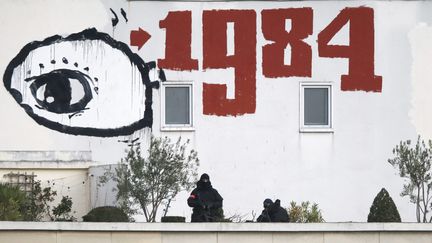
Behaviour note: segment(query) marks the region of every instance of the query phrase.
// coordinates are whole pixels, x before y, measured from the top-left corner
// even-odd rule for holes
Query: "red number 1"
[[[160,28],[165,28],[166,30],[165,59],[158,59],[158,67],[167,69],[176,70],[198,70],[198,61],[191,58],[191,24],[192,22],[191,11],[178,11],[176,12],[169,12],[166,18],[159,23]]]

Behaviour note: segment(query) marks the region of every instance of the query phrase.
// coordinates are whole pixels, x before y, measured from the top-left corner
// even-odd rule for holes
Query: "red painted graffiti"
[[[226,99],[227,85],[203,83],[203,113],[209,115],[217,115],[222,116],[231,115],[235,116],[255,112],[256,103],[256,17],[256,13],[252,10],[224,10],[214,11],[204,11],[203,16],[203,69],[213,68],[218,69],[232,67],[235,69],[235,99]],[[234,55],[227,55],[227,25],[228,21],[234,23]]]
[[[235,99],[227,99],[227,86],[223,84],[213,84],[203,83],[203,113],[208,115],[231,116],[254,113],[256,106],[256,15],[254,10],[211,10],[203,12],[202,18],[203,26],[203,69],[223,69],[231,67],[235,69]],[[318,34],[318,53],[320,57],[333,58],[347,58],[349,62],[348,74],[341,76],[341,90],[346,91],[363,91],[382,92],[382,77],[374,74],[374,12],[371,7],[344,8],[331,23]],[[268,78],[293,77],[312,77],[312,48],[304,40],[313,33],[313,10],[309,8],[289,8],[285,9],[262,10],[261,14],[262,20],[262,32],[265,39],[273,43],[262,46],[262,65],[263,75]],[[198,70],[198,61],[191,58],[191,52],[192,20],[190,11],[169,12],[166,18],[160,22],[160,28],[166,29],[166,37],[165,58],[158,60],[158,67],[174,70]],[[349,36],[349,45],[344,46],[328,44],[348,21],[350,23]],[[227,55],[227,23],[234,23],[234,55]],[[291,61],[289,65],[284,63],[285,50],[289,44],[291,51]],[[291,20],[291,30],[286,30],[286,20]]]
[[[299,76],[297,77],[311,77],[312,53],[311,47],[302,40],[312,34],[313,28],[313,10],[310,8],[286,9],[264,10],[261,12],[262,16],[262,31],[266,40],[275,42],[267,45],[262,48],[263,56],[262,64],[263,72],[263,76],[271,78]],[[284,51],[287,47],[287,45],[291,45],[291,65],[284,65]],[[285,23],[287,19],[291,19],[291,30],[287,33]]]
[[[341,89],[344,91],[352,91],[359,90],[366,91],[381,92],[382,88],[382,77],[374,75],[374,14],[373,9],[365,7],[360,7],[356,8],[345,8],[318,36],[318,49],[320,57],[337,57],[349,59],[349,66],[348,75],[341,75]],[[350,25],[349,34],[349,46],[331,45],[327,44],[335,35],[348,21]]]
[[[130,36],[130,45],[133,46],[137,46],[138,48],[139,51],[143,45],[150,39],[151,35],[149,34],[145,31],[140,28],[139,27],[138,31],[131,31]]]
[[[165,28],[166,32],[165,59],[158,59],[158,67],[167,69],[176,70],[187,70],[189,71],[198,69],[198,61],[191,58],[191,25],[192,21],[191,16],[191,11],[178,11],[176,12],[169,12],[166,18],[159,23],[159,28]]]

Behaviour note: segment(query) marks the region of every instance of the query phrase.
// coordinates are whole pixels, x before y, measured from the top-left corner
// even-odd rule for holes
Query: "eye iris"
[[[66,69],[59,69],[33,78],[34,81],[30,87],[31,91],[37,102],[42,108],[52,112],[60,114],[63,113],[70,113],[84,110],[92,98],[91,88],[89,83],[90,79],[88,76],[78,71]],[[75,95],[71,85],[71,80],[76,80],[82,88],[80,89],[84,91],[81,98],[75,103],[71,104],[72,99]],[[37,98],[37,91],[44,86],[43,100]]]

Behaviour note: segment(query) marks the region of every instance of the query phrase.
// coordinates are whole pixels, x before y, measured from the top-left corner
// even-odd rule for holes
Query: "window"
[[[162,92],[161,99],[162,111],[161,118],[162,130],[191,130],[193,125],[193,121],[192,116],[193,113],[192,108],[193,101],[192,92],[192,82],[174,82],[168,81],[162,83]]]
[[[305,82],[300,84],[300,132],[332,132],[332,87],[331,83],[309,83]]]

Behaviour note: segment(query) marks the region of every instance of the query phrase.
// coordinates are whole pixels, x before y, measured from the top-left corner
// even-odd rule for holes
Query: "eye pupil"
[[[70,107],[71,95],[72,90],[69,79],[67,77],[60,74],[52,74],[45,77],[46,82],[45,95],[45,101],[50,104],[50,108],[60,113],[62,110],[66,110]]]

